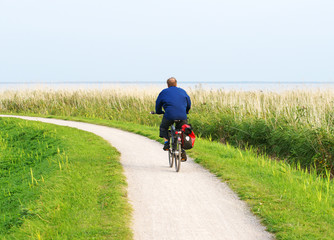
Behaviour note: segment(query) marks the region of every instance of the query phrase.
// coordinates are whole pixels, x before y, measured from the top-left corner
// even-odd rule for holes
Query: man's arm
[[[160,93],[156,101],[156,108],[155,110],[156,114],[164,114],[164,111],[162,109],[163,103],[162,94]]]
[[[186,101],[187,99],[187,104],[186,113],[189,114],[189,110],[191,109],[191,101],[189,96],[187,94]]]

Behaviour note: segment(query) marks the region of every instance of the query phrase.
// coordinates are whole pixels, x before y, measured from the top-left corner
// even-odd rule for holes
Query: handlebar
[[[150,114],[155,114],[159,115],[164,114],[164,110],[161,114],[159,112],[159,114],[154,111],[151,111]]]

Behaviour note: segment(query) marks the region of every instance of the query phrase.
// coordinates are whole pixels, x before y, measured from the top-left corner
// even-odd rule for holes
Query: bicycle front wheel
[[[177,146],[175,153],[175,168],[176,172],[179,172],[180,171],[181,159],[181,143],[178,143]]]

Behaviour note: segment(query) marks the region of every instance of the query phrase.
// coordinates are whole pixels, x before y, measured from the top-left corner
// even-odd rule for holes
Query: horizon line
[[[195,81],[183,81],[178,83],[183,84],[334,84],[334,81],[209,81],[205,82]],[[141,82],[133,81],[51,81],[43,82],[39,81],[31,82],[1,82],[0,80],[0,84],[163,84],[166,82],[148,81],[139,81]]]

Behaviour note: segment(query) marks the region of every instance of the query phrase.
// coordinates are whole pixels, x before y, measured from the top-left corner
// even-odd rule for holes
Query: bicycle
[[[176,129],[176,125],[182,120],[174,120],[174,122],[170,127],[168,131],[169,135],[169,141],[170,147],[168,151],[169,166],[172,168],[174,164],[176,172],[179,172],[182,159],[182,138],[181,140],[182,131],[178,129]],[[150,114],[156,114],[153,110]]]

